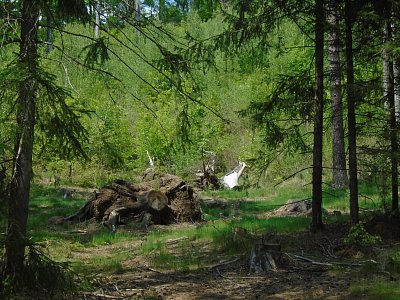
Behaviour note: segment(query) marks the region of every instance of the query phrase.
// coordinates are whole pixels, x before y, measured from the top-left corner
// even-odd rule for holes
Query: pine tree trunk
[[[354,89],[354,77],[353,56],[353,52],[352,43],[353,45],[352,30],[353,14],[350,0],[345,0],[345,21],[346,43],[346,62],[347,84],[346,86],[348,98],[348,127],[349,161],[349,178],[350,200],[350,219],[352,224],[357,224],[359,220],[358,193],[357,163],[356,142],[356,120],[355,111],[356,97]]]
[[[314,122],[314,134],[313,157],[313,170],[312,207],[312,231],[323,229],[322,214],[322,157],[323,135],[323,68],[324,34],[324,11],[323,0],[316,0],[315,9],[316,22],[315,23],[315,60],[316,80]]]
[[[344,143],[343,113],[341,89],[341,76],[339,35],[338,34],[339,23],[338,10],[338,0],[330,0],[328,4],[328,20],[330,27],[328,35],[328,44],[330,73],[330,90],[331,100],[332,122],[332,164],[333,168],[332,173],[332,188],[337,189],[346,188],[348,183],[346,167],[346,159]]]
[[[48,14],[46,18],[46,23],[47,27],[46,32],[47,32],[46,39],[47,47],[47,51],[50,52],[53,50],[53,34],[51,26],[52,26],[52,20],[50,14]]]
[[[140,0],[134,0],[134,6],[135,20],[137,24],[138,27],[141,19],[141,11]],[[140,31],[137,26],[136,31],[137,36],[140,36]]]
[[[95,3],[94,10],[95,19],[94,36],[95,38],[99,38],[100,36],[100,4],[98,1]]]
[[[21,31],[20,51],[19,58],[21,65],[29,75],[20,85],[17,109],[17,131],[14,152],[14,156],[13,173],[11,181],[11,194],[9,205],[7,233],[7,237],[5,247],[5,275],[11,276],[16,282],[20,282],[20,279],[23,273],[25,244],[25,237],[27,225],[30,184],[32,168],[32,158],[34,134],[35,116],[35,110],[37,87],[35,76],[37,69],[37,36],[39,13],[38,2],[34,0],[25,0],[22,4]]]
[[[397,154],[398,154],[397,127],[395,105],[394,79],[393,60],[387,49],[384,48],[383,53],[384,89],[384,93],[385,103],[387,103],[389,111],[390,134],[391,151],[390,155],[391,159],[391,170],[392,204],[392,210],[396,210],[398,207],[398,162]],[[384,36],[384,41],[385,43],[392,40],[392,26],[389,20],[385,25]]]
[[[399,121],[400,113],[400,61],[399,59],[395,59],[393,63],[394,83],[395,103],[395,109],[396,117],[396,121]]]

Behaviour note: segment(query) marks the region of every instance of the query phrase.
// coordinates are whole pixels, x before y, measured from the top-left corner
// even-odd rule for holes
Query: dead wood
[[[227,207],[228,206],[228,202],[226,200],[218,199],[201,199],[201,201],[202,205],[208,208],[221,208],[223,209]]]
[[[281,248],[280,244],[272,244],[258,243],[253,246],[251,251],[250,258],[250,272],[254,273],[258,273],[272,271],[277,271],[277,267],[280,263],[281,259]]]
[[[225,260],[213,265],[208,267],[208,270],[211,270],[218,267],[226,265],[231,264],[240,260],[240,258],[236,257],[236,258],[228,260]]]
[[[365,265],[365,264],[374,263],[376,264],[376,261],[372,260],[373,259],[362,262],[354,262],[350,263],[340,262],[320,262],[313,259],[298,255],[287,253],[284,254],[286,255],[293,259],[294,258],[301,261],[309,263],[313,265],[317,265],[330,267],[337,266],[356,267],[361,267]]]
[[[94,219],[115,230],[118,224],[136,219],[145,227],[151,224],[163,224],[165,225],[177,222],[196,221],[201,219],[201,213],[199,197],[192,187],[187,185],[180,177],[169,174],[161,174],[159,177],[148,182],[134,184],[124,180],[117,180],[94,192],[88,202],[83,206],[74,214],[66,218],[65,221],[78,222]],[[145,214],[149,214],[152,216],[147,215],[144,221]]]
[[[265,279],[265,277],[259,276],[225,276],[222,274],[221,273],[219,269],[217,267],[217,272],[220,277],[226,279],[232,280],[239,279],[246,279],[244,280],[252,279],[250,280],[259,279]]]

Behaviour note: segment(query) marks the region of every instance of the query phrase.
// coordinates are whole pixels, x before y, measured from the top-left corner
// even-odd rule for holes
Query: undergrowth
[[[145,236],[131,228],[121,227],[115,235],[97,223],[89,222],[74,225],[70,224],[53,225],[48,222],[54,216],[66,216],[75,212],[86,202],[83,198],[63,199],[56,189],[40,186],[34,186],[30,208],[29,231],[33,242],[39,242],[46,245],[48,256],[57,261],[63,266],[65,261],[69,263],[69,267],[81,276],[79,283],[81,288],[90,289],[92,277],[98,274],[120,274],[129,270],[129,260],[141,255],[156,268],[172,270],[198,270],[227,257],[247,256],[255,240],[265,233],[291,233],[303,230],[308,230],[311,220],[309,216],[297,217],[279,217],[267,218],[263,215],[268,211],[275,209],[290,199],[306,199],[310,197],[309,187],[296,187],[285,185],[285,188],[263,189],[249,189],[246,193],[242,191],[207,192],[213,197],[227,199],[228,204],[225,208],[203,209],[206,222],[176,228],[172,226],[153,226]],[[324,214],[324,222],[348,222],[348,196],[346,190],[331,190],[325,187],[324,200],[324,209],[341,210],[343,215]],[[377,190],[372,187],[360,185],[360,206],[373,209],[379,204]],[[387,254],[384,260],[384,271],[398,272],[400,261],[399,251]],[[247,234],[237,239],[235,235],[235,228],[243,228]],[[357,294],[362,289],[375,293],[372,288],[364,286],[353,293]],[[366,242],[361,238],[361,243]]]

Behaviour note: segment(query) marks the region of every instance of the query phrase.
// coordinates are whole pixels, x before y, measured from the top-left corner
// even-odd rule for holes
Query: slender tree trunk
[[[164,20],[165,22],[165,0],[159,0],[159,20],[163,22]]]
[[[134,0],[135,19],[138,27],[139,25],[139,23],[141,19],[141,11],[140,0]],[[137,27],[136,29],[136,32],[137,36],[140,36],[140,31]]]
[[[383,81],[383,93],[384,103],[386,107],[389,107],[389,95],[391,88],[392,90],[393,85],[391,81],[393,77],[393,63],[391,62],[389,54],[387,49],[384,46],[382,53],[382,64],[383,70],[382,68],[383,74],[382,73]],[[383,42],[385,43],[391,40],[391,31],[390,22],[389,24],[385,24],[384,29],[384,33]]]
[[[393,66],[394,86],[394,97],[395,107],[396,119],[397,123],[399,121],[400,113],[400,59],[395,57],[393,59]],[[392,36],[395,41],[397,37],[399,30],[399,24],[400,23],[395,20],[393,20],[393,25]]]
[[[315,64],[316,76],[314,124],[314,134],[313,157],[313,172],[312,205],[312,222],[311,226],[312,231],[320,230],[323,228],[322,215],[322,157],[323,135],[323,68],[324,34],[324,9],[323,0],[316,0],[315,9],[316,22],[315,23]]]
[[[99,38],[100,36],[100,4],[97,0],[97,2],[95,2],[94,7],[95,23],[94,32],[94,36],[95,38]]]
[[[333,168],[332,175],[332,188],[337,189],[347,188],[348,182],[346,167],[346,159],[344,141],[343,114],[341,87],[341,75],[339,35],[338,33],[339,25],[338,9],[339,1],[337,0],[330,0],[328,4],[328,20],[330,27],[328,34],[328,45],[330,74],[330,90],[331,100],[332,122],[332,157],[333,159],[332,164]]]
[[[46,28],[47,34],[46,38],[47,46],[47,51],[50,52],[53,50],[53,42],[52,27],[51,29],[52,24],[52,20],[50,15],[48,14],[46,18],[47,30]]]
[[[349,161],[349,178],[350,200],[350,219],[352,224],[357,224],[359,220],[358,193],[357,163],[356,142],[356,120],[355,113],[356,97],[354,87],[354,77],[353,54],[353,45],[352,30],[353,14],[350,0],[345,0],[345,21],[346,43],[346,68],[347,84],[346,86],[348,98],[348,127]]]
[[[399,196],[398,195],[398,157],[397,159],[398,152],[397,129],[395,103],[394,80],[394,75],[393,60],[389,52],[384,48],[383,52],[384,78],[384,93],[385,103],[387,103],[390,113],[390,132],[391,154],[391,170],[392,204],[392,210],[396,210],[398,207]],[[390,20],[385,24],[384,37],[384,43],[388,42],[392,40],[392,26]]]
[[[34,134],[35,116],[35,109],[37,86],[35,75],[37,71],[37,35],[39,15],[38,1],[32,0],[26,0],[22,3],[21,26],[21,36],[19,60],[22,66],[29,75],[20,85],[17,109],[17,132],[14,153],[14,157],[13,172],[11,182],[11,196],[9,202],[7,237],[5,247],[5,275],[14,279],[14,282],[20,282],[24,267],[25,238],[27,225],[30,185],[32,166],[32,158]]]
[[[395,105],[396,121],[399,121],[400,113],[400,60],[397,59],[393,61],[394,89]]]

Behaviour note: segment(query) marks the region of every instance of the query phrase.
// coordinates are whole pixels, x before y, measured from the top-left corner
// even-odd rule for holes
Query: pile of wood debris
[[[79,222],[91,219],[101,222],[115,230],[116,226],[125,220],[142,222],[143,226],[147,226],[151,224],[161,224],[165,225],[180,222],[193,222],[201,220],[202,215],[200,207],[200,199],[196,190],[191,186],[186,184],[180,177],[169,174],[161,174],[153,179],[142,183],[134,184],[124,180],[116,180],[109,184],[94,192],[88,202],[74,214],[68,217],[64,218],[64,221],[75,222]]]

